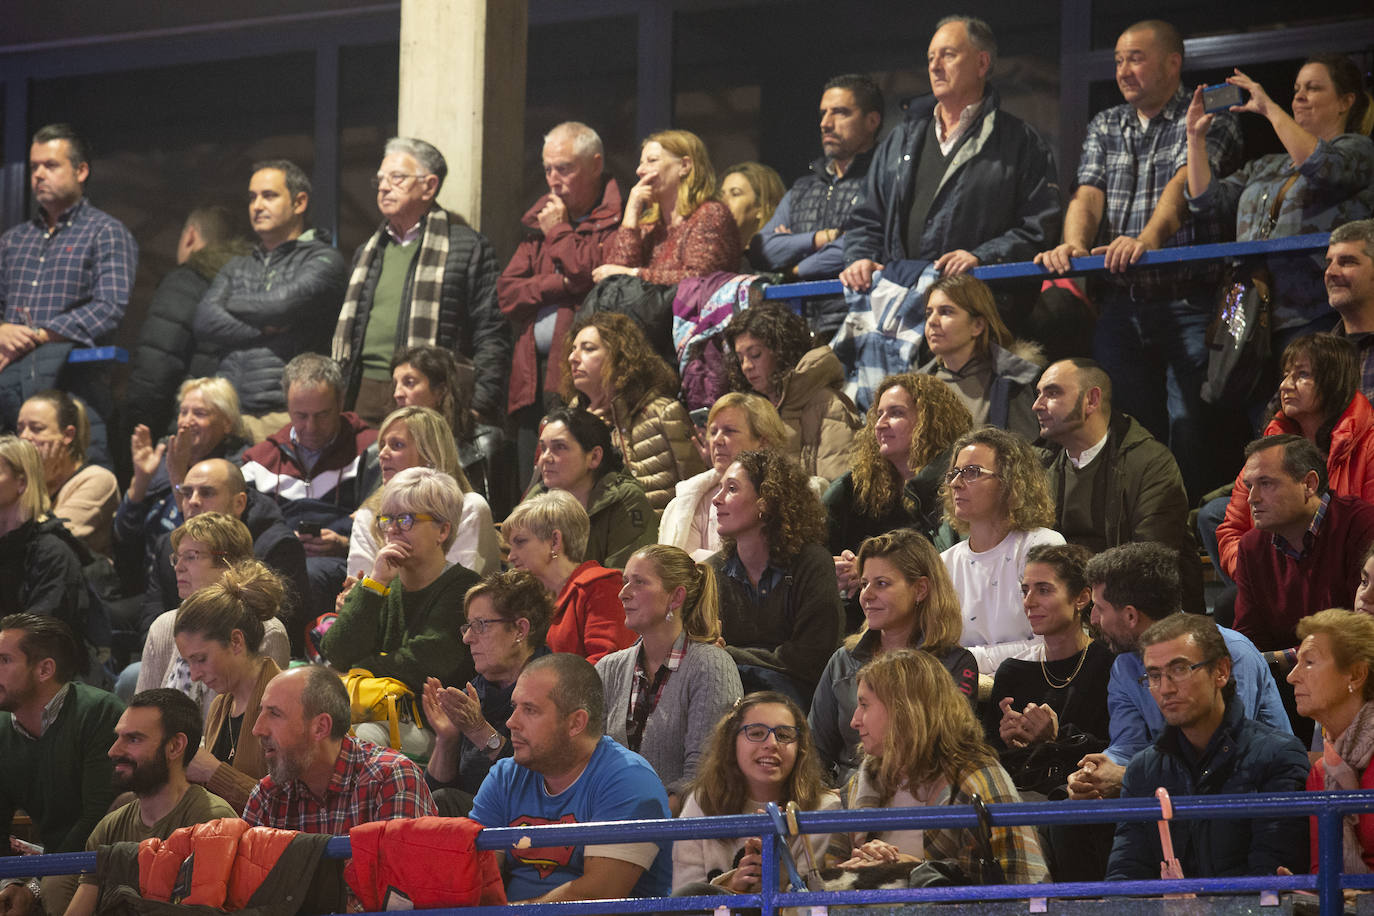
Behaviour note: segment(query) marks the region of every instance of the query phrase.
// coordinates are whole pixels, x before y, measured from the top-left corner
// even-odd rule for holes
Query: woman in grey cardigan
[[[606,715],[605,734],[648,759],[667,789],[674,817],[680,809],[683,792],[694,775],[700,755],[716,723],[743,694],[734,660],[715,644],[721,633],[714,570],[694,561],[680,548],[653,544],[634,553],[626,564],[621,598],[627,627],[641,635],[634,646],[604,656],[595,666],[603,681]]]

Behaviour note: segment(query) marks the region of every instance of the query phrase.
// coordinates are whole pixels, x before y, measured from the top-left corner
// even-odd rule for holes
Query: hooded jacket
[[[605,178],[599,202],[582,221],[556,225],[547,236],[539,227],[537,215],[550,199],[551,194],[542,195],[520,220],[526,233],[496,284],[498,302],[502,314],[511,324],[515,335],[506,408],[511,412],[539,401],[537,386],[538,359],[533,328],[542,308],[558,308],[543,392],[557,392],[560,384],[562,342],[573,321],[573,315],[592,286],[592,270],[605,261],[601,252],[620,224],[624,207],[618,185],[613,178]]]
[[[603,566],[623,569],[630,556],[641,547],[656,543],[658,535],[658,516],[649,503],[642,486],[624,470],[607,472],[596,483],[589,494],[587,510],[590,520],[590,530],[583,561],[595,561]],[[536,482],[525,495],[526,499],[549,491],[542,482]]]
[[[800,448],[795,451],[805,472],[832,481],[844,474],[849,468],[848,452],[855,433],[862,425],[862,418],[851,400],[843,393],[844,369],[835,353],[826,345],[807,351],[784,381],[777,407],[780,416],[797,434]]]
[[[289,359],[302,352],[329,353],[332,327],[345,291],[346,277],[344,261],[324,229],[313,229],[268,251],[260,243],[251,254],[231,259],[221,270],[196,309],[194,329],[197,341],[224,351],[217,374],[233,382],[244,413],[253,415],[284,410],[286,405],[281,383],[282,370]]]

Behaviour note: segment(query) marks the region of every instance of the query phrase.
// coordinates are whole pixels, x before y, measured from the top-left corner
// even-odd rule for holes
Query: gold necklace
[[[1045,657],[1045,653],[1043,649],[1040,661],[1043,676],[1048,685],[1054,689],[1060,689],[1068,686],[1081,670],[1086,658],[1086,654],[1091,643],[1080,651],[1078,663],[1073,672],[1061,683],[1056,683],[1049,673]]]

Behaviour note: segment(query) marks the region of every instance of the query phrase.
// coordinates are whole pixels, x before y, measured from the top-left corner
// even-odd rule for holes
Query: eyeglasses
[[[952,485],[956,479],[961,479],[966,483],[973,483],[985,477],[999,478],[1000,475],[977,464],[972,464],[961,467],[952,467],[944,475],[944,480],[946,484]]]
[[[498,618],[492,619],[479,619],[470,620],[459,627],[461,636],[466,636],[470,630],[475,630],[478,637],[483,636],[490,627],[501,624],[513,624],[513,622]]]
[[[403,532],[407,532],[411,530],[416,522],[433,522],[437,519],[429,514],[422,514],[406,513],[393,516],[389,515],[379,515],[376,519],[377,527],[383,532],[388,532],[394,529],[398,529]]]
[[[417,174],[411,174],[396,172],[382,174],[380,172],[371,179],[371,186],[375,189],[380,189],[383,185],[400,190],[404,190],[412,180],[425,176]]]
[[[781,725],[772,727],[759,723],[744,724],[738,729],[737,734],[743,734],[746,740],[755,743],[764,743],[771,734],[779,744],[793,744],[799,739],[799,730],[797,726]]]
[[[203,500],[213,499],[219,492],[217,488],[208,486],[199,486],[183,484],[175,487],[176,493],[184,499],[190,499],[198,495]]]
[[[1177,661],[1172,663],[1160,670],[1148,671],[1142,676],[1137,679],[1139,684],[1153,690],[1161,687],[1164,679],[1175,685],[1181,683],[1194,671],[1212,663],[1215,659],[1209,659],[1193,664],[1189,664],[1183,661]]]
[[[219,551],[208,551],[188,550],[184,552],[174,552],[169,556],[170,564],[174,569],[183,561],[190,563],[195,563],[206,558],[212,558],[217,559],[222,558],[227,554]]]

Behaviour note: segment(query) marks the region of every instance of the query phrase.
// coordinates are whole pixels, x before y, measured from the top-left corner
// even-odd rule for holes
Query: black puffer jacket
[[[439,325],[434,344],[471,359],[475,370],[475,388],[471,406],[486,418],[504,422],[512,351],[512,330],[506,319],[500,313],[496,296],[496,282],[500,271],[488,239],[468,226],[456,213],[448,212],[449,250],[444,270]],[[362,376],[362,349],[375,292],[383,264],[379,250],[370,263],[352,327],[351,357],[343,367],[347,390],[345,404],[353,405]],[[405,294],[400,308],[396,339],[402,348],[409,335],[410,297],[415,267],[413,261],[405,278]],[[377,231],[380,246],[391,243],[384,224]],[[366,245],[354,252],[354,267]]]
[[[261,414],[286,409],[280,375],[286,362],[302,352],[329,353],[331,331],[343,299],[347,276],[344,261],[325,231],[316,228],[267,252],[260,245],[249,255],[228,261],[198,305],[193,326],[197,340],[226,351],[216,373],[235,384],[244,414]]]
[[[156,438],[168,430],[175,412],[175,393],[182,379],[212,375],[219,364],[220,350],[194,338],[192,326],[197,306],[229,259],[252,252],[251,245],[245,240],[236,239],[229,242],[207,246],[191,254],[187,261],[167,273],[159,284],[148,307],[131,360],[126,392],[125,416],[129,430],[139,424],[146,424]]]
[[[88,637],[92,600],[83,574],[81,558],[74,546],[75,542],[60,520],[50,517],[42,521],[28,521],[0,538],[0,614],[27,613],[58,618],[69,624],[79,637]]]

